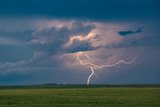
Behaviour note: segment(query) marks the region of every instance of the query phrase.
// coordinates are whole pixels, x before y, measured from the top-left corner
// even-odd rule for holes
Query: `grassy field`
[[[35,87],[0,87],[0,107],[160,107],[160,88],[158,87],[106,87],[93,87],[95,86],[87,87],[62,87],[42,86],[39,86]]]

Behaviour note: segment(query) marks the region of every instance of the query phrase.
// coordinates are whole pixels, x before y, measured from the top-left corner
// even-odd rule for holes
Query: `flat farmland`
[[[0,90],[0,107],[160,107],[160,88],[158,87],[102,87],[104,86],[98,87],[94,86],[90,87],[82,87],[84,86],[78,87],[71,86],[65,87],[42,86],[38,86],[30,87],[25,86],[23,87],[1,87]]]

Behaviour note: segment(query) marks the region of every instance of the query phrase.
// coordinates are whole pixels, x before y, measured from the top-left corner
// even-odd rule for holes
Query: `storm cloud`
[[[159,13],[160,10],[159,5],[159,0],[80,0],[41,0],[37,1],[29,0],[25,1],[21,0],[15,0],[11,1],[5,0],[1,0],[0,3],[0,85],[15,85],[34,84],[57,83],[68,83],[81,84],[86,83],[87,78],[90,73],[90,68],[87,66],[82,66],[76,59],[78,53],[82,52],[83,53],[80,57],[84,62],[88,61],[97,65],[112,64],[122,59],[128,61],[136,56],[140,51],[145,50],[132,64],[127,66],[122,64],[118,66],[109,68],[97,69],[95,71],[99,78],[95,78],[91,79],[91,83],[99,84],[106,83],[113,84],[156,83],[160,83],[159,74],[160,76],[160,65],[159,67],[160,59],[160,35],[159,26],[160,28]],[[86,58],[85,53],[90,57]]]
[[[142,28],[143,29],[141,26],[138,30],[134,31],[118,31],[118,34],[122,36],[126,36],[138,33],[142,32]]]
[[[44,16],[56,18],[80,18],[85,19],[83,18],[98,20],[103,20],[120,19],[124,19],[143,18],[150,16],[156,16],[156,18],[159,11],[159,4],[160,4],[159,0],[129,0],[131,1],[125,0],[76,0],[53,0],[55,1],[49,0],[41,0],[37,1],[29,0],[25,1],[17,0],[11,1],[1,0],[0,7],[0,12],[1,16],[6,15],[25,16],[32,16],[36,15],[37,16]]]
[[[65,22],[62,21],[62,26],[59,27],[59,26],[46,27],[46,28],[38,30],[34,32],[33,33],[33,38],[30,42],[33,47],[35,47],[35,49],[47,51],[50,53],[57,53],[70,52],[87,51],[93,49],[94,49],[88,41],[89,40],[79,41],[79,39],[75,40],[73,40],[73,44],[70,46],[64,46],[70,39],[71,38],[75,36],[76,38],[78,34],[85,38],[95,27],[92,23],[85,25],[81,22],[79,21],[75,21],[69,22],[69,25],[63,25]]]

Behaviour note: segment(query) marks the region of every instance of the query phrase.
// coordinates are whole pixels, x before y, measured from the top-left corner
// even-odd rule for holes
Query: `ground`
[[[38,86],[30,87],[24,86],[26,87],[0,87],[0,107],[160,107],[160,87],[104,87],[102,86],[98,87],[94,86],[90,87],[71,87],[73,86],[66,87],[62,87],[42,86],[44,87]]]

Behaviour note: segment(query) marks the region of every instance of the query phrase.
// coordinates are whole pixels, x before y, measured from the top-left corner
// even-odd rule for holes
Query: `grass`
[[[128,88],[122,87],[79,87],[63,87],[59,88],[50,86],[45,86],[41,87],[39,86],[37,87],[10,87],[1,88],[0,91],[0,107],[160,107],[160,88],[158,87],[126,87]]]

